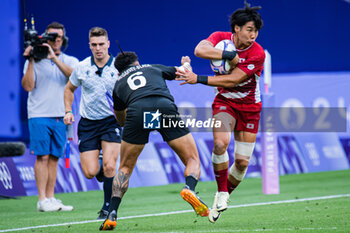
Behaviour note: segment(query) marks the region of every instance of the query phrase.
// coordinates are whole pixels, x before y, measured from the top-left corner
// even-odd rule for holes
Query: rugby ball
[[[231,67],[229,62],[230,61],[221,59],[222,60],[211,60],[210,64],[213,71],[218,74],[228,74],[230,71]],[[227,40],[223,40],[216,44],[215,48],[222,50],[229,51],[236,51],[236,47],[235,46],[231,40],[225,39]]]

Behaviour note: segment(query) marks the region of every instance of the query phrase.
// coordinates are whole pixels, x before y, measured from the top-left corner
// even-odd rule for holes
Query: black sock
[[[111,212],[114,210],[117,212],[118,209],[121,202],[121,198],[119,197],[112,197],[111,200],[108,212],[110,213]]]
[[[113,177],[109,178],[108,177],[104,177],[103,181],[104,199],[104,203],[102,209],[104,210],[108,210],[109,208],[110,203],[111,199],[112,191]]]
[[[196,179],[191,175],[190,175],[186,177],[185,180],[186,184],[189,188],[190,190],[195,191],[195,188],[197,184],[198,180]]]

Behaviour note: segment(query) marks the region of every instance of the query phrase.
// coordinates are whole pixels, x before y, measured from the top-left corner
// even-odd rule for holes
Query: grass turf
[[[180,213],[169,215],[124,219],[118,220],[115,232],[256,232],[262,231],[279,233],[284,232],[350,232],[350,197],[339,198],[258,206],[231,208],[225,211],[217,223],[212,224],[205,218],[197,217],[194,212]],[[262,195],[261,179],[255,178],[246,179],[231,196],[229,205],[235,205],[297,199],[342,194],[350,194],[350,170],[280,176],[280,195]],[[57,194],[56,198],[61,199],[64,203],[74,205],[75,210],[71,212],[61,212],[43,213],[35,211],[37,196],[23,197],[18,199],[0,200],[0,233],[8,229],[94,220],[97,216],[97,211],[101,208],[103,197],[103,191],[90,191],[87,192]],[[191,210],[190,205],[181,199],[180,192],[183,184],[173,184],[164,186],[132,188],[125,195],[118,213],[118,217],[123,217],[186,210]],[[54,226],[24,230],[19,232],[46,232],[50,233],[63,232],[97,232],[101,222],[89,222],[80,224],[70,224],[62,226]],[[200,197],[211,207],[216,187],[215,182],[200,182],[197,187]]]

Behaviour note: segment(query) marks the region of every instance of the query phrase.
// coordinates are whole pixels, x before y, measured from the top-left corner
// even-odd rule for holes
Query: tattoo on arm
[[[130,174],[122,172],[123,171],[118,171],[117,175],[115,177],[114,175],[112,191],[112,196],[116,196],[122,198],[126,191],[127,191],[129,182]]]

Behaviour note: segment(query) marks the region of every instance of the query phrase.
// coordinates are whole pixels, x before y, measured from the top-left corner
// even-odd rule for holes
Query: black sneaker
[[[113,230],[116,226],[117,224],[116,219],[117,217],[116,212],[114,209],[108,216],[108,217],[101,225],[99,229],[100,231],[107,230]]]
[[[98,213],[99,215],[97,219],[101,219],[102,220],[106,219],[108,215],[108,211],[106,210],[101,209]]]

